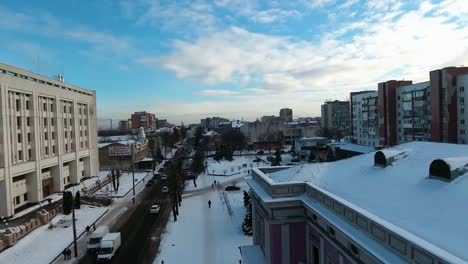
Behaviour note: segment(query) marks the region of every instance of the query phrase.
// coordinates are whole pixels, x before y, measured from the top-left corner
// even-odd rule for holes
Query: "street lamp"
[[[134,148],[135,144],[134,142],[131,146],[131,154],[132,176],[133,193],[133,197],[132,199],[134,205],[135,203],[135,176],[134,159]]]
[[[76,229],[76,225],[75,208],[76,206],[75,197],[72,192],[68,191],[68,193],[69,193],[71,198],[72,216],[73,235],[74,254],[76,259],[78,256],[77,240]],[[66,196],[65,195],[67,192],[64,192],[64,196]],[[64,198],[65,200],[65,197],[63,197]]]

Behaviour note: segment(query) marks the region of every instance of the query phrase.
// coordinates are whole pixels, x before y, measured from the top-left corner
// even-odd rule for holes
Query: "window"
[[[464,135],[465,134],[465,130],[463,129],[464,130],[460,130],[460,134]]]
[[[80,130],[80,136],[81,138],[83,133],[81,132],[84,132]]]
[[[32,142],[31,141],[31,133],[27,133],[28,143]]]
[[[328,231],[330,235],[334,237],[335,236],[335,232],[334,228],[333,228],[330,226],[328,226]]]
[[[52,154],[53,154],[57,153],[55,151],[55,145],[53,145],[52,148]]]
[[[460,97],[460,103],[464,104],[462,103],[464,103],[464,98],[462,97]]]
[[[66,129],[67,125],[67,121],[68,120],[64,119],[64,126]]]
[[[21,143],[22,142],[22,138],[21,134],[19,134],[17,135],[18,139],[18,143]]]
[[[460,111],[461,114],[464,114],[464,108],[461,108]]]
[[[350,244],[350,247],[351,251],[354,255],[358,255],[359,254],[359,250],[354,244]]]
[[[83,147],[83,142],[81,140],[80,145],[82,149]]]
[[[44,126],[47,126],[48,125],[47,118],[44,118]]]
[[[51,136],[54,141],[55,138],[55,133],[53,132],[51,132]]]
[[[21,126],[21,117],[17,117],[17,127],[20,128]]]
[[[27,126],[30,126],[30,117],[28,117],[26,118],[27,122]]]
[[[44,135],[45,140],[48,140],[48,132],[45,132]]]
[[[48,156],[49,154],[49,150],[47,146],[45,148],[45,155]]]
[[[50,111],[53,111],[54,107],[53,108],[53,103],[51,103],[50,106]]]
[[[32,160],[32,150],[30,149],[28,149],[28,160]]]
[[[70,126],[72,126],[72,119],[69,119]]]
[[[64,136],[66,139],[68,136],[68,132],[66,130]]]
[[[65,151],[68,152],[68,144],[65,144]]]
[[[459,88],[460,92],[464,92],[464,87],[462,86],[460,87]]]
[[[29,110],[29,101],[26,101],[26,109]]]
[[[26,192],[23,196],[24,200],[25,201],[29,200],[28,199],[27,193]]]
[[[461,119],[460,122],[460,124],[464,125],[465,124],[465,120],[463,119]]]
[[[19,161],[23,160],[23,154],[21,150],[19,150],[18,153],[18,160],[21,160]]]
[[[64,105],[64,107],[63,112],[66,113],[66,105]]]
[[[69,106],[69,113],[72,113],[72,106]]]
[[[79,123],[80,127],[82,124],[82,120],[80,118]]]
[[[51,120],[51,126],[54,126],[54,118],[49,119]]]
[[[47,105],[44,101],[43,106],[43,110],[46,111],[47,111]]]
[[[20,99],[16,99],[16,111],[20,111],[21,106],[20,101]]]
[[[15,199],[15,205],[21,204],[20,203],[20,196],[16,196]]]

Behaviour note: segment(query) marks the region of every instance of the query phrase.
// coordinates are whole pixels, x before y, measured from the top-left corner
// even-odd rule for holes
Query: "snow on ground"
[[[73,236],[71,214],[67,216],[60,214],[53,219],[52,222],[56,227],[52,229],[48,229],[49,225],[45,225],[35,230],[30,234],[18,241],[16,245],[0,253],[0,263],[16,264],[35,263],[48,263],[59,254],[63,251],[64,247],[70,244],[73,240]],[[91,224],[98,219],[101,215],[105,213],[107,209],[106,207],[96,207],[82,206],[82,209],[75,211],[77,220],[76,225],[77,235],[81,234],[85,229],[86,226]]]
[[[96,192],[96,195],[108,195],[114,197],[121,197],[128,193],[133,187],[132,173],[130,172],[126,172],[121,175],[119,188],[117,192],[114,191],[111,183],[101,189],[100,191]],[[135,172],[135,185],[141,184],[143,180],[146,176],[149,173],[145,172]]]
[[[241,229],[241,225],[245,216],[246,210],[243,205],[243,191],[249,188],[243,179],[238,185],[242,191],[230,192],[226,192],[233,213],[230,217],[222,192],[210,188],[200,191],[195,194],[189,194],[182,202],[182,206],[179,210],[178,222],[173,222],[173,217],[171,216],[167,228],[167,232],[163,234],[163,238],[161,242],[160,253],[153,263],[160,264],[163,259],[165,263],[217,264],[221,264],[228,263],[237,264],[241,258],[238,247],[244,245],[252,245],[252,238],[244,235]],[[212,202],[211,208],[208,208],[208,199]]]
[[[206,170],[208,174],[220,175],[224,175],[228,176],[238,174],[244,171],[249,170],[254,167],[265,166],[265,162],[252,162],[257,158],[254,156],[246,156],[244,157],[234,157],[233,161],[227,161],[225,160],[217,161],[211,158],[207,160],[207,168]]]

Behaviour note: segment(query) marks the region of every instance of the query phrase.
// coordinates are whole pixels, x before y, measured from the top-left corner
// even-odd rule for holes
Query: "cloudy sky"
[[[376,88],[378,82],[390,79],[403,79],[418,82],[428,80],[428,71],[447,66],[468,64],[468,7],[467,0],[296,0],[101,0],[89,1],[67,0],[32,1],[1,1],[0,6],[0,61],[48,76],[64,73],[66,82],[98,91],[98,114],[100,118],[127,119],[132,111],[147,110],[175,122],[195,122],[204,116],[223,116],[229,118],[252,120],[261,115],[276,114],[281,107],[293,108],[295,116],[320,116],[320,104],[326,99],[347,99],[351,91]]]

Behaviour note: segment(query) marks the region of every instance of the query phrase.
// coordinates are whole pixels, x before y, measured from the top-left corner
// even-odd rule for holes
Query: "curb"
[[[108,209],[102,213],[91,225],[95,224],[104,217],[104,215],[111,209]],[[48,264],[53,264],[56,260],[62,256],[62,253],[60,253]],[[85,229],[77,238],[77,242],[86,232],[86,230]],[[73,244],[73,240],[71,243],[66,246],[68,248],[72,246]]]

